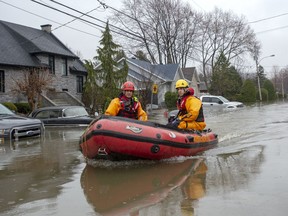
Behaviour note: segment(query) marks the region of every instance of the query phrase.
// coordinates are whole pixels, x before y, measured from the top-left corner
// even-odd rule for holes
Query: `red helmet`
[[[121,89],[125,91],[127,90],[130,91],[128,90],[133,91],[134,91],[134,87],[135,88],[133,83],[129,81],[126,82],[122,85]]]

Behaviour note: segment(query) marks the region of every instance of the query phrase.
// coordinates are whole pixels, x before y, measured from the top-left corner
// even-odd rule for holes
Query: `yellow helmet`
[[[188,87],[188,82],[183,79],[179,79],[176,83],[175,87],[176,89],[179,88],[184,88]]]

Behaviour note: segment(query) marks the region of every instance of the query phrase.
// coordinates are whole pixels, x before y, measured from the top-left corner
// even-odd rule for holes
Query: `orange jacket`
[[[110,103],[108,107],[105,112],[105,115],[117,116],[121,108],[120,99],[118,98],[114,98]],[[142,108],[141,104],[138,100],[138,105],[137,112],[138,120],[147,121],[148,118],[146,113]]]
[[[206,123],[204,121],[202,122],[197,122],[196,119],[198,118],[199,112],[201,108],[202,104],[201,100],[193,96],[189,96],[186,100],[185,106],[187,113],[187,114],[182,115],[181,113],[178,117],[181,121],[178,126],[179,129],[189,129],[202,130],[206,127]]]

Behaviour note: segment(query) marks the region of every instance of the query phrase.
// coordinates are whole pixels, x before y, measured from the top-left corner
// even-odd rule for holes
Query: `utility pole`
[[[262,101],[262,94],[261,90],[260,77],[260,73],[259,69],[260,63],[263,59],[271,57],[272,57],[276,56],[274,54],[267,56],[266,56],[260,59],[258,63],[258,58],[256,55],[255,58],[254,57],[256,64],[256,70],[257,80],[258,86],[259,96],[259,100]]]

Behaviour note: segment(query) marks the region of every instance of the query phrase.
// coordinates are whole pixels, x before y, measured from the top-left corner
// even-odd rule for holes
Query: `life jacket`
[[[119,95],[120,103],[120,107],[121,107],[119,112],[118,112],[117,116],[125,117],[129,118],[138,119],[138,113],[137,108],[138,110],[139,105],[138,101],[136,97],[128,98],[122,93]]]
[[[178,98],[177,103],[177,107],[179,111],[179,114],[177,115],[183,115],[187,114],[186,106],[185,106],[187,98],[194,95],[189,91],[188,91],[180,98]],[[203,108],[201,104],[201,106],[197,119],[194,121],[199,122],[204,122],[205,119],[204,118]],[[198,97],[194,96],[196,99],[201,100]]]

